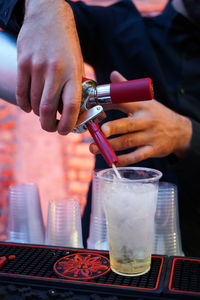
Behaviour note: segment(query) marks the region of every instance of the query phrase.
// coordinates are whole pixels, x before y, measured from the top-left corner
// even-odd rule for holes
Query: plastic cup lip
[[[121,179],[117,177],[114,179],[124,183],[142,183],[157,182],[162,176],[163,175],[161,171],[155,169],[142,167],[118,167],[117,169],[118,171],[122,170],[129,171],[141,171],[150,172],[155,175],[153,176],[148,178],[134,179],[127,179],[123,178]],[[97,172],[97,177],[107,182],[113,182],[113,179],[104,177],[104,174],[110,171],[112,171],[112,168],[106,168],[108,169],[104,169]]]
[[[31,187],[37,189],[37,185],[33,182],[30,182],[26,183],[19,183],[11,184],[8,189],[11,191],[17,192],[23,190],[25,189],[23,188],[27,188]]]
[[[74,197],[75,198],[71,197],[69,198],[65,198],[51,199],[49,200],[49,204],[52,205],[56,204],[57,206],[61,206],[66,205],[70,203],[71,204],[79,205],[80,204],[80,200]]]

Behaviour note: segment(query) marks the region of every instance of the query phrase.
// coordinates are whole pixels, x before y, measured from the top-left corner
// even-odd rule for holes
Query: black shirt
[[[151,77],[153,81],[155,93],[155,99],[177,112],[190,118],[192,122],[193,132],[190,151],[186,157],[179,161],[173,155],[163,158],[148,159],[136,165],[159,169],[163,174],[162,180],[172,182],[178,185],[179,212],[183,249],[184,253],[189,256],[200,256],[200,201],[198,193],[200,162],[200,44],[200,29],[190,22],[183,16],[175,11],[170,2],[161,15],[154,17],[142,17],[131,0],[122,0],[108,7],[89,6],[81,2],[74,2],[68,1],[71,5],[74,12],[84,58],[90,64],[94,67],[98,83],[108,83],[110,74],[113,70],[117,70],[128,79]],[[0,20],[0,26],[18,32],[21,23],[15,17],[19,15],[19,7],[14,6],[16,1],[0,1],[0,9],[8,9],[8,18],[2,14]],[[91,191],[90,190],[84,217],[84,238],[87,239],[89,222]],[[95,168],[99,169],[108,167],[100,155],[97,155]],[[111,111],[107,113],[107,121],[124,116],[121,112]],[[116,154],[127,152],[123,151]]]

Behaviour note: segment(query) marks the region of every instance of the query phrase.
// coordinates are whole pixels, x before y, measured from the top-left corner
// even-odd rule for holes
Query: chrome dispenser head
[[[86,131],[88,129],[87,124],[89,124],[91,122],[95,121],[99,122],[105,118],[105,114],[103,110],[103,107],[99,105],[97,105],[89,109],[82,112],[79,116],[76,126],[73,131],[73,132],[78,133],[82,133]]]

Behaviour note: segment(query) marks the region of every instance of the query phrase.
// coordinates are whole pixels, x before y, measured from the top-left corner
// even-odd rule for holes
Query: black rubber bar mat
[[[41,286],[56,287],[64,287],[77,288],[81,290],[86,290],[95,291],[99,290],[112,292],[113,295],[118,294],[128,295],[133,293],[158,295],[162,293],[167,260],[166,256],[152,256],[152,262],[150,271],[144,275],[133,277],[125,276],[121,276],[111,271],[109,267],[108,251],[101,251],[78,249],[72,249],[57,247],[53,247],[34,245],[30,245],[6,243],[0,242],[0,280],[13,283],[22,281],[27,283],[34,284]],[[62,267],[68,265],[63,275]],[[74,262],[79,266],[79,268],[74,268]],[[80,268],[80,260],[83,267]],[[73,264],[71,261],[73,258]],[[91,276],[93,273],[94,277]]]
[[[169,295],[172,297],[183,299],[188,299],[195,298],[200,299],[200,259],[183,257],[170,257],[167,274],[165,282],[165,295]]]

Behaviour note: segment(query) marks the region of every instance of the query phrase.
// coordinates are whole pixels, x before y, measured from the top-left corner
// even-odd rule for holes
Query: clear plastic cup
[[[58,246],[79,248],[83,248],[82,235],[81,214],[81,210],[80,201],[76,199],[63,199],[53,200],[49,201],[48,209],[47,224],[46,232],[45,237],[45,244]]]
[[[91,249],[104,250],[108,250],[107,230],[105,213],[102,200],[101,193],[102,189],[100,188],[100,184],[99,179],[97,176],[98,170],[93,171],[92,186],[92,201],[91,206],[90,225],[89,236],[87,242],[87,248]]]
[[[180,256],[183,255],[181,240],[179,220],[178,207],[178,200],[177,185],[167,182],[160,182],[159,184],[157,204],[155,219],[155,231],[153,248],[152,250],[154,254],[158,254],[172,256],[176,255]]]
[[[28,183],[24,184],[17,184],[9,186],[8,195],[8,220],[7,237],[7,241],[12,242],[23,243],[40,244],[44,244],[44,227],[41,209],[39,191],[37,185],[33,183]]]
[[[107,231],[106,219],[101,219],[97,217],[91,215],[90,222],[90,230],[89,237],[87,241],[87,247],[88,249],[105,250],[109,250],[108,244]]]
[[[113,169],[100,170],[97,175],[100,182],[101,194],[104,204],[107,225],[109,250],[111,269],[118,274],[128,276],[136,276],[144,274],[150,269],[151,261],[151,253],[154,236],[154,219],[156,208],[158,185],[159,180],[162,175],[161,172],[153,169],[130,167],[122,167],[117,169],[122,178],[117,178]]]

